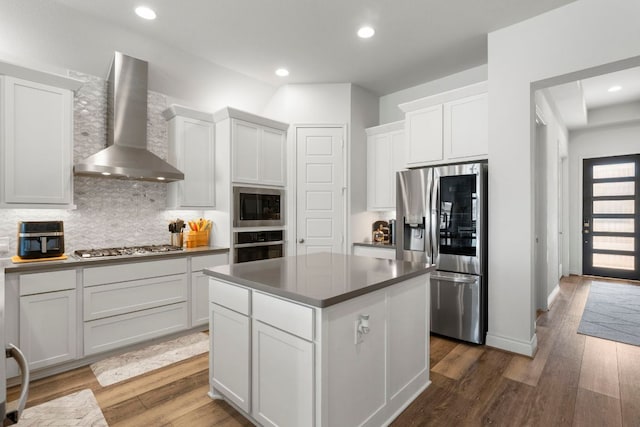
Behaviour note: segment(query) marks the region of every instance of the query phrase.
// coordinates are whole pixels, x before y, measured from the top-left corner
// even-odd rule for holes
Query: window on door
[[[636,280],[640,279],[640,198],[638,194],[640,187],[640,155],[584,159],[583,206],[583,274]]]

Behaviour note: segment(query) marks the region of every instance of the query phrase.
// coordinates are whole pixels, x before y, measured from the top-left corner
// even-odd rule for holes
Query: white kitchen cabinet
[[[228,146],[230,151],[231,171],[231,181],[235,183],[277,186],[286,186],[286,132],[289,125],[228,107],[214,114],[214,120],[216,124],[216,142]]]
[[[359,256],[365,256],[378,258],[389,259],[396,259],[396,250],[395,248],[380,246],[370,246],[354,245],[353,250],[353,254]]]
[[[209,282],[208,277],[201,271],[205,268],[228,264],[228,254],[216,254],[191,257],[191,326],[206,325],[209,321],[209,300],[208,296],[209,288]]]
[[[47,273],[22,274],[19,279],[20,306],[19,323],[20,345],[29,363],[30,369],[38,369],[78,358],[77,343],[76,274],[75,270],[61,270]]]
[[[226,308],[217,304],[211,303],[211,356],[212,374],[210,380],[217,389],[225,393],[228,398],[246,412],[250,412],[250,344],[251,336],[249,317]]]
[[[68,87],[78,88],[79,84],[66,87],[58,87],[5,75],[0,77],[1,82],[0,103],[1,124],[0,133],[0,158],[2,166],[0,176],[0,203],[3,208],[72,208],[73,198],[73,176],[72,167],[73,145],[73,90]],[[80,83],[67,78],[72,83]]]
[[[404,121],[400,121],[366,129],[367,137],[367,207],[369,211],[379,210],[388,211],[396,209],[396,172],[404,169],[406,164],[406,157],[404,141]]]
[[[314,422],[314,349],[313,343],[270,326],[254,319],[252,333],[252,416],[261,424],[267,426],[312,426]]]
[[[405,112],[405,129],[407,141],[407,166],[417,167],[485,159],[488,155],[488,122],[487,83],[483,82],[406,103],[398,106]]]
[[[215,148],[213,115],[177,105],[173,105],[162,113],[169,122],[169,152],[168,159],[171,164],[184,173],[184,180],[168,183],[167,195],[168,207],[174,209],[205,208],[215,208]]]

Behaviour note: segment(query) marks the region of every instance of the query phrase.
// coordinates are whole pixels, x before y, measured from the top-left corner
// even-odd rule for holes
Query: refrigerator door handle
[[[431,193],[430,198],[431,204],[430,208],[431,214],[430,237],[432,252],[432,264],[437,264],[439,253],[439,238],[438,234],[440,225],[440,220],[438,212],[439,194],[439,177],[434,169],[431,185]]]
[[[446,276],[440,275],[436,273],[431,273],[430,278],[432,279],[444,281],[448,282],[468,284],[472,284],[477,282],[478,278],[474,276],[472,277],[458,277]]]
[[[18,364],[21,372],[21,389],[19,398],[17,402],[10,402],[7,409],[6,418],[12,423],[17,423],[27,403],[29,389],[30,373],[28,364],[26,358],[19,348],[14,345],[9,343],[6,349],[6,357],[14,358]]]

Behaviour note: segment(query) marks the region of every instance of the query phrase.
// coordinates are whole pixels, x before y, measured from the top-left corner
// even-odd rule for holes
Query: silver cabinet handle
[[[7,407],[6,417],[13,423],[17,423],[24,409],[27,402],[28,396],[30,376],[29,367],[26,358],[19,348],[14,345],[9,343],[6,349],[6,357],[14,358],[18,364],[21,372],[21,390],[19,398],[17,402],[10,402],[11,408]]]
[[[298,242],[301,244],[304,243],[304,238],[300,238]]]

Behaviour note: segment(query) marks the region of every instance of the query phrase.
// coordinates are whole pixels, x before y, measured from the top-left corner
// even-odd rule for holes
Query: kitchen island
[[[387,425],[429,385],[429,303],[428,274],[435,268],[427,264],[339,254],[319,253],[310,255],[280,258],[241,264],[220,266],[203,270],[210,278],[209,289],[211,345],[210,370],[210,397],[227,401],[255,424],[275,426],[326,426]]]

